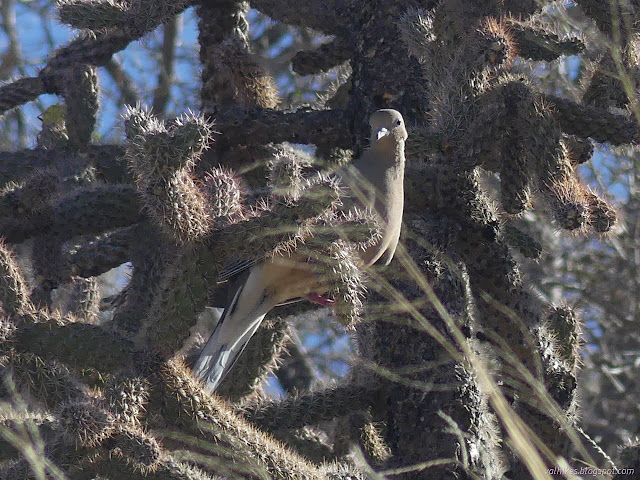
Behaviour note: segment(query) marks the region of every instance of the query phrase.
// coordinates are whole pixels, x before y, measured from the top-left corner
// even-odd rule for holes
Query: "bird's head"
[[[371,134],[371,145],[378,143],[404,142],[408,136],[402,115],[398,111],[391,109],[382,109],[373,113],[370,118]]]

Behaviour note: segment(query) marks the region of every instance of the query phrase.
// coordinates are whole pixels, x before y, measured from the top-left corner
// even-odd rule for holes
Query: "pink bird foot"
[[[306,295],[307,299],[313,303],[318,304],[323,306],[327,306],[331,305],[335,303],[335,300],[332,299],[319,294],[315,292],[311,292]]]

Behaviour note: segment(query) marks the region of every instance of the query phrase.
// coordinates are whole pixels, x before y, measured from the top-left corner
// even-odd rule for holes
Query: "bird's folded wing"
[[[237,289],[236,281],[238,276],[258,263],[258,259],[238,259],[226,263],[221,270],[217,279],[218,286],[211,300],[211,307],[224,308],[231,301],[230,296]],[[305,299],[298,297],[287,300],[276,305],[281,306],[289,305]]]
[[[255,265],[259,259],[254,258],[252,259],[240,258],[242,259],[234,259],[226,263],[221,270],[218,275],[217,282],[220,283],[230,280],[231,278],[248,269]]]

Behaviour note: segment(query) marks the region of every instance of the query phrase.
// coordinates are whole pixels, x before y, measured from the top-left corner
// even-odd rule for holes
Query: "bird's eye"
[[[398,119],[397,121],[396,119],[396,125],[398,125],[398,126],[402,124],[402,120]]]

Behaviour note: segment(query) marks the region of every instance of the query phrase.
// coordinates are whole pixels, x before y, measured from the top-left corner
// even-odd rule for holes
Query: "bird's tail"
[[[255,267],[245,280],[235,292],[233,297],[223,313],[211,336],[202,351],[193,368],[196,375],[204,382],[210,391],[214,391],[222,381],[231,369],[248,342],[260,325],[266,314],[273,306],[263,304],[262,289],[255,289],[260,272],[255,272],[260,267]]]

